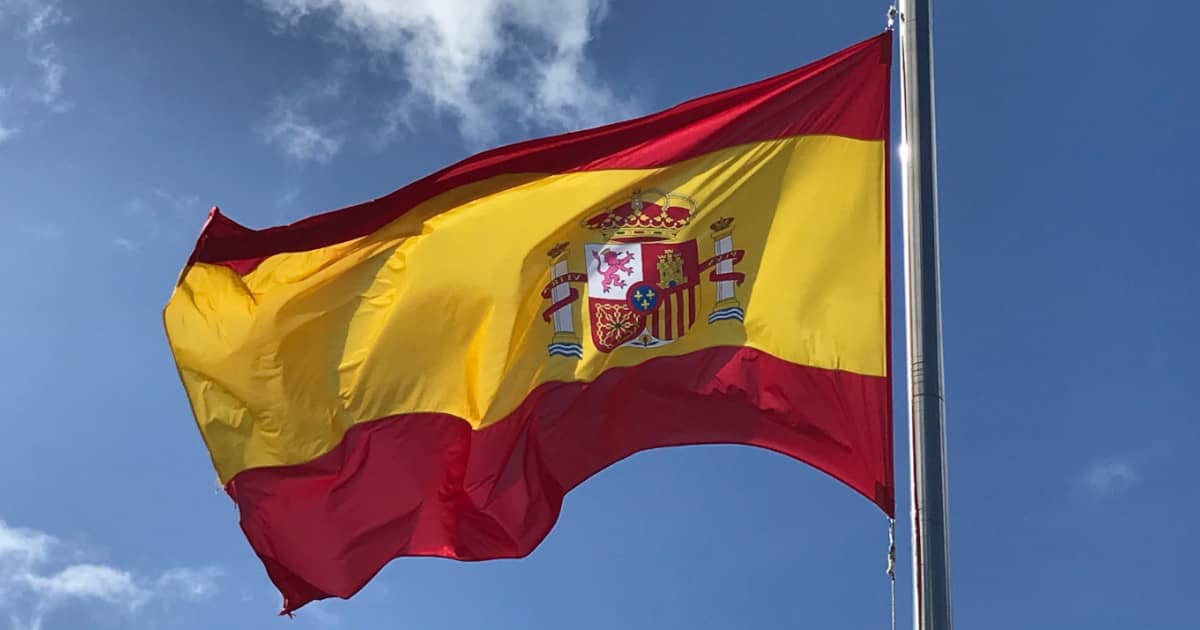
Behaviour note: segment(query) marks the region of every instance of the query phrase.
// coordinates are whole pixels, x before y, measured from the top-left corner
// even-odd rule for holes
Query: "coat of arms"
[[[568,270],[567,243],[561,243],[549,252],[552,261],[552,279],[541,294],[552,302],[543,317],[554,324],[555,336],[548,350],[551,355],[582,357],[582,347],[574,328],[572,304],[580,295],[569,283],[587,284],[587,307],[593,345],[602,352],[611,352],[619,347],[656,348],[678,339],[694,326],[701,299],[703,272],[713,267],[707,279],[716,285],[715,307],[707,316],[708,323],[744,319],[744,312],[734,293],[734,287],[744,281],[744,275],[733,271],[733,265],[740,261],[744,252],[732,248],[732,219],[721,218],[711,226],[714,254],[701,262],[697,240],[676,240],[677,234],[695,218],[696,202],[686,195],[655,190],[635,192],[629,201],[588,218],[583,224],[600,238],[582,245],[587,273],[573,273]]]

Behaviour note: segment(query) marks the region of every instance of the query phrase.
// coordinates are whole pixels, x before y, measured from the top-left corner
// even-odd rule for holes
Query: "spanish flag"
[[[352,596],[392,559],[406,555],[470,560],[524,557],[555,525],[565,494],[598,471],[638,451],[667,446],[726,443],[759,446],[793,457],[836,478],[892,516],[894,505],[891,416],[887,182],[891,32],[887,32],[795,70],[617,124],[507,146],[475,155],[378,199],[266,230],[244,228],[214,208],[164,310],[164,326],[195,419],[221,482],[239,510],[241,528],[291,612],[315,599]]]

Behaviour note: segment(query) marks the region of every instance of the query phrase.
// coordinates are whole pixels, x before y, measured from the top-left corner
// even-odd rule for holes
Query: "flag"
[[[321,597],[350,597],[396,556],[432,556],[468,560],[522,557],[532,552],[555,524],[566,492],[620,459],[650,448],[699,444],[746,444],[789,455],[839,480],[892,516],[894,507],[891,417],[887,172],[891,33],[883,33],[806,66],[637,119],[507,146],[475,155],[378,199],[264,230],[246,229],[214,208],[163,312],[167,336],[198,427],[220,480],[239,510],[241,528],[291,612]]]

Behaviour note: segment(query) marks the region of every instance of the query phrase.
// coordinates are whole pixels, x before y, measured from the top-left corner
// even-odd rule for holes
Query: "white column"
[[[573,303],[560,309],[552,314],[553,326],[556,337],[564,333],[573,334]],[[563,283],[551,289],[551,302],[555,303],[567,297],[570,292],[570,283]],[[568,270],[568,262],[565,256],[553,264],[551,278],[556,278],[566,274]]]
[[[729,280],[717,282],[717,290],[716,299],[718,303],[735,299],[734,291],[735,283]],[[732,234],[726,234],[715,241],[715,254],[718,256],[732,251]],[[734,265],[732,260],[726,260],[718,263],[715,267],[717,273],[725,274],[733,271]]]

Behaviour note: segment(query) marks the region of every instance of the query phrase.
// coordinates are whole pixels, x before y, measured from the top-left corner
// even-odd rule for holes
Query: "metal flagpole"
[[[950,582],[940,297],[932,31],[932,0],[899,0],[899,33],[902,122],[901,157],[907,291],[907,321],[910,416],[910,456],[912,468],[912,520],[915,630],[952,630]]]

